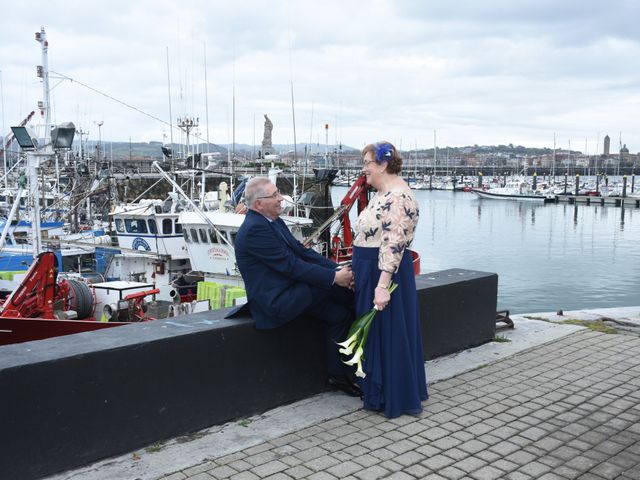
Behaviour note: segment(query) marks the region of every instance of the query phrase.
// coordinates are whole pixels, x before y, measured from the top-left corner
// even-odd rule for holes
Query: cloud
[[[188,1],[114,0],[110,2],[53,0],[39,7],[37,20],[45,26],[50,43],[49,68],[76,80],[54,81],[52,100],[55,121],[74,121],[97,140],[97,121],[103,121],[102,135],[105,139],[143,141],[162,140],[179,116],[200,117],[200,137],[208,133],[213,144],[232,141],[234,110],[236,142],[249,144],[262,138],[262,115],[268,113],[274,124],[274,143],[293,142],[292,89],[294,97],[297,141],[325,142],[324,124],[329,124],[329,141],[358,147],[382,137],[406,145],[431,146],[435,129],[439,145],[496,144],[550,145],[554,136],[584,143],[584,138],[619,132],[632,151],[640,150],[640,135],[636,126],[640,69],[634,60],[640,52],[640,41],[635,23],[640,7],[633,1],[594,2],[510,1],[505,0],[438,2],[376,0],[366,3],[351,1]],[[12,19],[0,33],[0,67],[2,71],[5,129],[21,120],[43,96],[35,71],[41,55],[32,34],[41,27],[33,22],[33,7],[23,3],[12,6]],[[182,134],[174,129],[174,140],[179,141]]]

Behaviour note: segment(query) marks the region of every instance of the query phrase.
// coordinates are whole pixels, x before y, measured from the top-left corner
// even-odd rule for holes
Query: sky
[[[293,0],[180,0],[41,1],[27,0],[5,7],[0,29],[1,124],[3,135],[35,109],[44,92],[35,67],[41,63],[40,45],[33,37],[43,26],[47,34],[53,123],[72,121],[91,140],[143,142],[154,141],[186,141],[176,124],[178,118],[199,118],[199,126],[192,134],[216,144],[261,144],[265,113],[273,121],[273,144],[314,143],[321,147],[340,143],[356,148],[384,138],[404,150],[451,146],[510,144],[554,148],[570,148],[592,154],[601,153],[604,135],[609,135],[614,152],[622,141],[632,153],[640,152],[640,3],[636,0],[447,0],[325,0],[321,1]]]

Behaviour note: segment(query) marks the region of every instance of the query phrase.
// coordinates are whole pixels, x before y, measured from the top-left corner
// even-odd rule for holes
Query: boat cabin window
[[[235,230],[234,232],[230,232],[229,234],[231,245],[233,245],[235,244],[235,240],[237,235],[237,233]]]
[[[193,228],[190,229],[191,237],[193,243],[199,243],[198,237],[197,230]]]
[[[166,218],[162,220],[162,233],[165,234],[172,234],[173,232],[173,224],[172,219]]]
[[[147,229],[146,222],[142,219],[125,219],[125,225],[127,233],[147,233]]]
[[[178,233],[182,233],[183,231],[182,225],[176,221],[178,220],[176,218],[175,223],[175,232]]]
[[[157,228],[156,221],[153,219],[149,219],[148,221],[149,229],[150,233],[155,234],[157,234]]]
[[[213,229],[209,229],[208,231],[210,240],[210,243],[214,244],[218,243],[218,239],[214,230]]]
[[[207,243],[207,235],[205,229],[199,229],[200,239],[201,242],[203,243]]]
[[[123,221],[119,218],[117,218],[116,220],[115,218],[115,223],[117,232],[124,232],[125,230]]]
[[[184,230],[183,233],[183,235],[185,242],[190,243],[191,243],[191,240],[189,235],[188,230]]]

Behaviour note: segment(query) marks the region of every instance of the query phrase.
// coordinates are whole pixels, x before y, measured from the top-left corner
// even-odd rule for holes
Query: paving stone
[[[471,454],[474,454],[480,451],[488,448],[488,445],[475,439],[462,443],[456,447]]]
[[[308,449],[299,452],[293,455],[295,457],[303,461],[303,462],[307,462],[319,457],[326,455],[329,452],[317,446],[315,446]]]
[[[371,454],[366,454],[354,458],[355,463],[356,462],[365,468],[367,468],[375,465],[379,463],[380,463],[380,459]]]
[[[492,466],[499,469],[503,472],[507,473],[511,472],[515,470],[520,467],[515,463],[504,459],[501,459],[491,462],[491,466]]]
[[[530,480],[533,478],[532,477],[524,473],[519,471],[515,471],[508,474],[504,477],[507,480]]]
[[[190,474],[187,478],[190,480],[213,480],[213,477],[211,476],[206,472],[201,472],[191,476]]]
[[[383,461],[378,464],[379,467],[393,473],[402,471],[403,470],[403,466],[393,460],[389,459]]]
[[[565,465],[561,465],[553,470],[553,474],[554,473],[558,475],[564,479],[568,479],[572,480],[578,477],[582,473],[574,469],[570,468]]]
[[[375,450],[371,451],[371,455],[377,458],[381,461],[385,461],[397,457],[396,453],[386,448],[382,448]],[[419,455],[421,459],[423,456],[416,452],[416,455]],[[414,453],[412,452],[407,452],[410,453]]]
[[[462,441],[456,438],[452,437],[445,437],[429,443],[431,446],[436,448],[440,450],[447,450],[456,446],[462,443]]]
[[[235,453],[227,455],[224,456],[216,459],[216,463],[222,465],[230,463],[243,458],[247,455],[243,452],[235,452]]]
[[[189,477],[204,472],[216,467],[216,463],[212,462],[205,462],[183,470],[182,472]]]
[[[259,477],[253,473],[248,471],[244,471],[246,472],[241,472],[231,477],[230,476],[230,480],[258,480],[261,478]]]
[[[582,455],[581,455],[572,459],[566,463],[567,466],[575,469],[582,472],[586,472],[598,464],[598,462],[587,457]]]
[[[419,447],[414,450],[419,453],[425,457],[429,458],[436,455],[441,453],[440,449],[436,448],[432,445],[423,445]]]
[[[278,460],[274,460],[267,463],[262,464],[255,467],[250,471],[261,477],[266,477],[285,470],[289,468],[288,465]]]
[[[390,480],[414,480],[415,477],[412,476],[404,472],[395,472],[393,473],[387,477],[385,477],[385,479]]]
[[[389,474],[388,471],[376,465],[373,465],[358,472],[353,475],[362,480],[371,480],[383,478]]]
[[[485,466],[476,471],[471,473],[471,477],[477,480],[494,480],[502,478],[505,473],[498,469],[491,466]]]
[[[329,469],[331,467],[336,465],[340,463],[340,460],[336,459],[336,458],[329,455],[324,455],[324,456],[316,458],[312,460],[305,463],[304,465],[309,468],[315,471],[321,471]]]
[[[457,461],[464,459],[470,456],[471,456],[471,454],[456,447],[457,448],[450,449],[444,452],[443,453],[447,456]]]
[[[227,463],[230,467],[239,472],[250,470],[254,466],[241,459],[240,459]]]
[[[292,477],[289,476],[283,473],[275,473],[277,474],[270,475],[267,477],[265,477],[265,480],[292,480]],[[310,478],[314,477],[312,475]]]
[[[488,463],[476,457],[468,457],[456,462],[453,466],[468,473],[474,472],[474,471],[478,470]]]
[[[466,472],[460,469],[453,466],[448,466],[438,471],[439,474],[445,478],[451,480],[458,480],[466,476]],[[430,477],[425,477],[428,478]]]
[[[551,467],[545,464],[538,461],[533,461],[521,467],[518,471],[528,474],[534,478],[538,478],[551,470]]]
[[[393,460],[402,466],[407,467],[414,464],[419,463],[424,457],[418,453],[414,451],[409,451],[397,456]]]
[[[613,479],[624,473],[628,470],[624,468],[609,462],[605,461],[596,466],[591,469],[591,472],[601,476],[608,479]]]
[[[415,450],[419,445],[412,441],[407,439],[390,444],[386,448],[398,454],[401,454],[410,451]]]
[[[628,453],[623,451],[618,454],[614,456],[609,458],[609,461],[624,468],[627,470],[633,468],[638,462],[638,458],[636,455]]]
[[[428,478],[426,477],[431,471],[422,465],[420,464],[416,464],[405,468],[404,471],[415,478],[420,479]]]
[[[210,470],[206,472],[211,476],[216,479],[224,479],[230,477],[238,472],[227,465],[221,465]]]
[[[505,459],[521,466],[525,465],[535,460],[536,458],[535,456],[529,453],[522,450],[519,450],[515,452],[506,456]]]
[[[308,478],[314,472],[303,465],[298,465],[288,469],[283,472],[288,475],[294,479],[301,479]],[[349,474],[345,474],[346,475],[337,477],[342,478]],[[329,473],[334,473],[329,470]],[[359,465],[358,468],[362,468]]]
[[[426,459],[420,462],[424,467],[432,471],[438,471],[454,463],[455,460],[445,455],[439,454],[432,457]]]
[[[429,440],[434,441],[447,436],[453,432],[440,427],[434,427],[436,428],[428,429],[419,435]]]
[[[316,472],[308,477],[309,480],[335,480],[338,478],[326,472]]]

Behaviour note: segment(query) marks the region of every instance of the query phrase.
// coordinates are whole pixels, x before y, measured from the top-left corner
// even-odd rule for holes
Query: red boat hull
[[[32,318],[0,318],[0,345],[5,345],[45,339],[49,338],[119,326],[129,324],[125,322],[102,322],[87,320],[56,320]]]

